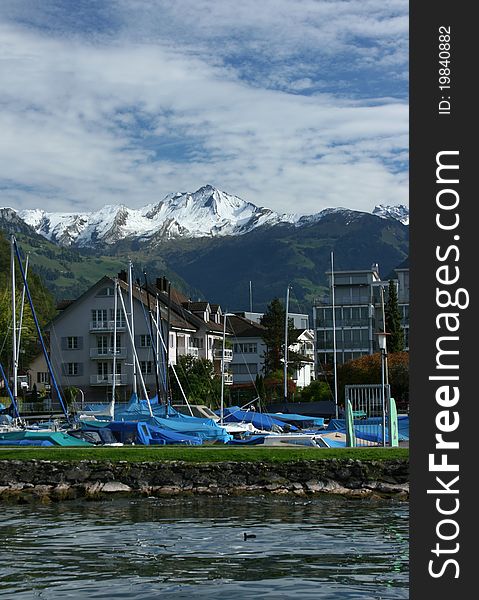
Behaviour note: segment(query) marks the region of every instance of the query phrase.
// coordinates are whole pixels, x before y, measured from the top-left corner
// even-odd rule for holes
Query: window
[[[118,353],[121,346],[121,334],[116,333],[118,334],[116,336],[116,341],[117,353]],[[115,335],[111,334],[109,344],[110,342],[110,346],[111,352],[113,352],[114,342],[114,336]]]
[[[43,384],[47,383],[48,384],[50,380],[49,373],[47,372],[37,372],[37,383],[41,383]]]
[[[234,344],[234,352],[237,353],[257,353],[257,343],[238,343]]]
[[[123,312],[121,308],[117,308],[116,317],[116,323],[117,327],[126,327],[125,317]],[[110,320],[114,321],[114,309],[110,309]],[[106,319],[106,313],[105,315],[105,321]]]
[[[169,344],[170,348],[174,348],[175,344],[175,335],[172,333],[170,333],[169,336]]]
[[[204,347],[204,339],[202,338],[194,338],[193,337],[192,342],[193,347],[195,347],[199,349],[203,349]]]
[[[233,374],[242,374],[246,375],[251,374],[258,374],[258,365],[255,363],[251,363],[249,364],[234,364],[230,365],[230,372]]]
[[[71,363],[67,363],[67,375],[71,376],[75,376],[79,374],[79,363],[75,362],[69,362]]]
[[[107,310],[105,309],[92,309],[91,314],[92,312],[92,319],[93,323],[99,324],[100,323],[105,323],[107,320]]]
[[[70,336],[68,337],[67,338],[67,348],[70,349],[77,349],[79,348],[79,344],[78,337],[76,336]]]
[[[140,347],[144,348],[147,347],[151,347],[151,336],[148,334],[141,334],[140,337]]]
[[[141,372],[143,375],[152,373],[152,361],[140,361],[140,366]]]
[[[114,294],[114,288],[112,287],[108,287],[104,288],[98,292],[97,296],[101,297],[105,297],[113,296]]]
[[[108,353],[108,337],[106,336],[97,336],[97,351],[99,355],[107,355]]]
[[[108,379],[108,363],[106,362],[98,362],[97,365],[97,371],[99,378]]]

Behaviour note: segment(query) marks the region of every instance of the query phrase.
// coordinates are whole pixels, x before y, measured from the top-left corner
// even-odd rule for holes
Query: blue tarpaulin
[[[173,444],[194,445],[201,445],[203,440],[198,436],[192,436],[170,430],[162,429],[144,421],[112,421],[107,426],[114,434],[117,440],[126,444],[157,445]]]
[[[265,413],[268,415],[278,420],[295,425],[301,428],[324,428],[324,418],[320,417],[315,417],[304,415],[284,413]]]
[[[286,423],[283,421],[273,417],[266,413],[258,413],[255,411],[244,411],[239,408],[241,407],[234,406],[224,409],[224,422],[229,423],[235,422],[246,423],[252,423],[254,427],[260,430],[271,431],[283,431],[285,427]],[[299,429],[296,426],[288,424],[289,431],[296,431]],[[219,415],[219,410],[215,412]]]

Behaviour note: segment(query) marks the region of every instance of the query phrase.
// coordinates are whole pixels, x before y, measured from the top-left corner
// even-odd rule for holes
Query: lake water
[[[0,536],[0,597],[16,599],[113,599],[146,600],[155,598],[216,599],[282,598],[381,599],[408,598],[408,504],[394,501],[356,500],[325,496],[317,499],[256,497],[223,498],[201,497],[74,502],[50,505],[2,505]]]

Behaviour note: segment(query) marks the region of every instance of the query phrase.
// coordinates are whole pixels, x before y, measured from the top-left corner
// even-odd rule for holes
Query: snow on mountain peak
[[[162,239],[176,237],[208,237],[234,235],[241,235],[261,226],[288,223],[299,227],[317,222],[327,216],[336,213],[348,213],[348,220],[354,219],[360,212],[342,208],[329,208],[312,215],[281,214],[264,207],[259,207],[207,184],[194,192],[178,192],[168,195],[157,203],[149,204],[138,209],[131,209],[123,205],[106,205],[96,211],[79,213],[49,213],[41,209],[23,210],[18,212],[18,216],[38,233],[59,245],[88,247],[103,244],[111,245],[125,238]],[[378,205],[372,213],[382,218],[394,218],[408,225],[408,209],[405,205],[393,206]]]
[[[372,214],[373,214],[382,218],[393,218],[399,221],[405,225],[409,225],[409,208],[405,205],[400,205],[392,206],[384,205],[380,204],[375,207]]]

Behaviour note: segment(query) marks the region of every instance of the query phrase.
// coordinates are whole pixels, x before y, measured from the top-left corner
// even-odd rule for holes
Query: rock
[[[115,481],[111,481],[106,483],[101,486],[101,492],[110,493],[116,493],[121,492],[125,493],[133,491],[131,487],[120,482]]]

